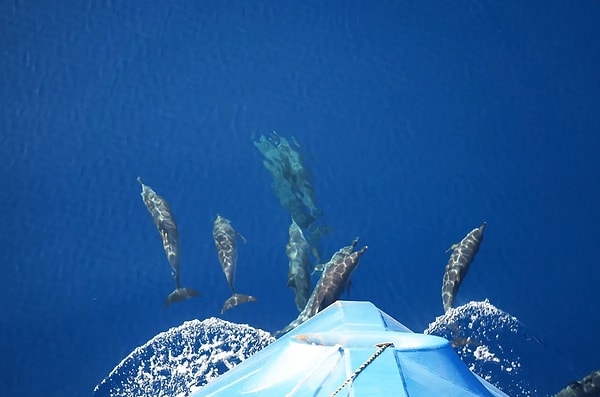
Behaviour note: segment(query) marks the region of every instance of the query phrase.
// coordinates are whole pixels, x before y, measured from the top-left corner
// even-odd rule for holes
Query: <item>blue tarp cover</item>
[[[193,394],[194,397],[209,396],[253,395],[270,396],[330,396],[368,360],[380,349],[379,344],[392,343],[358,373],[356,377],[339,391],[338,396],[469,396],[507,396],[470,371],[459,358],[447,340],[434,336],[415,333],[380,310],[369,302],[356,302],[338,301],[309,320]]]

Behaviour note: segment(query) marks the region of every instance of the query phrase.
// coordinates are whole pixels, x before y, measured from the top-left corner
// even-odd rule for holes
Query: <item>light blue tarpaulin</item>
[[[243,395],[280,396],[332,396],[337,391],[338,396],[486,396],[507,396],[473,373],[464,365],[447,340],[434,336],[414,333],[369,302],[354,302],[338,301],[317,315],[214,381],[194,393],[193,397]]]

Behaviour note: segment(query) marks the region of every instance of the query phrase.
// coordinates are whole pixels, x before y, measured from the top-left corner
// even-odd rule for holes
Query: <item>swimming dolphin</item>
[[[286,254],[289,259],[289,265],[287,286],[294,289],[295,297],[295,302],[299,311],[302,311],[306,305],[311,292],[311,276],[310,271],[311,265],[309,257],[310,248],[301,229],[292,218],[292,222],[289,228],[289,241],[286,247]]]
[[[303,310],[296,319],[283,329],[275,334],[275,337],[288,332],[295,328],[336,301],[350,284],[350,278],[357,266],[361,255],[369,248],[365,246],[358,251],[352,252],[359,238],[356,238],[350,246],[343,248],[335,253],[332,258],[323,268],[323,272],[308,301]]]
[[[329,233],[329,228],[324,221],[324,213],[317,205],[313,183],[313,174],[304,162],[302,153],[298,150],[299,146],[295,140],[290,141],[274,132],[262,136],[253,143],[263,156],[263,164],[272,176],[272,187],[281,204],[290,214],[298,226],[302,229],[307,242],[311,246],[318,263],[320,259],[320,243],[321,237]]]
[[[325,263],[319,264],[316,266],[313,272],[324,272],[326,267],[341,260],[345,257],[351,254],[353,250],[359,239],[358,237],[353,240],[351,244],[342,248],[335,252],[329,261]]]
[[[600,370],[596,370],[587,375],[580,381],[575,381],[571,383],[553,397],[596,397],[600,396]]]
[[[234,283],[237,259],[237,247],[236,238],[239,234],[243,239],[243,236],[234,230],[229,220],[217,214],[217,218],[214,222],[213,229],[213,236],[217,251],[218,258],[233,295],[225,301],[221,311],[222,314],[227,310],[235,306],[248,302],[257,301],[255,297],[249,295],[239,294],[235,293]]]
[[[483,222],[481,226],[472,230],[458,243],[452,245],[446,252],[452,249],[452,253],[446,266],[443,278],[442,293],[443,304],[445,312],[452,308],[456,295],[461,284],[466,275],[483,239],[483,232],[486,226],[486,222]]]
[[[179,236],[175,219],[172,213],[169,203],[162,197],[158,195],[148,186],[143,184],[140,177],[136,178],[142,187],[142,191],[141,195],[144,203],[150,213],[162,239],[163,245],[167,258],[172,269],[172,276],[175,280],[176,288],[168,297],[164,305],[166,307],[173,303],[179,302],[197,296],[202,296],[199,292],[189,288],[182,288],[180,285],[180,256],[179,252],[180,248]]]

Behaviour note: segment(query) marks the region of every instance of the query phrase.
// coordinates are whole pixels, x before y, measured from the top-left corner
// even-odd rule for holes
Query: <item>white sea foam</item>
[[[215,318],[210,318],[203,321],[193,320],[159,334],[124,358],[95,389],[95,397],[106,396],[114,397],[121,396],[185,396],[224,373],[275,340],[268,332],[245,325],[237,324]]]
[[[523,325],[517,318],[492,305],[489,301],[473,301],[461,306],[451,309],[446,313],[436,318],[423,333],[445,337],[450,341],[463,362],[474,372],[508,394],[518,396],[527,396],[535,393],[529,381],[529,375],[522,368],[520,355],[532,347]]]
[[[232,323],[216,318],[212,318],[202,321],[189,321],[158,335],[132,352],[95,388],[95,397],[146,396],[186,396],[213,380],[275,340],[269,333],[249,326]],[[540,357],[544,354],[539,349],[540,345],[532,339],[517,318],[495,307],[487,301],[473,302],[450,310],[430,324],[425,333],[441,336],[451,341],[460,358],[471,370],[512,396],[522,396],[537,395],[537,391],[529,383],[530,368],[522,364],[520,353],[533,357]]]

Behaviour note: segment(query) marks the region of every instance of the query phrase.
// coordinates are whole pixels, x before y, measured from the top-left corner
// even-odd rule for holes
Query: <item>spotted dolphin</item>
[[[233,295],[225,301],[222,308],[221,313],[235,306],[248,302],[257,301],[255,297],[249,295],[239,294],[235,292],[234,283],[237,260],[237,246],[236,237],[241,235],[234,230],[229,220],[217,214],[217,217],[213,225],[213,236],[217,251],[218,258]]]
[[[330,264],[338,262],[352,253],[359,239],[358,237],[353,240],[351,244],[342,248],[335,252],[331,258],[328,262],[319,264],[315,266],[313,273],[318,272],[323,273],[327,266],[332,265]]]
[[[277,336],[288,332],[300,325],[336,301],[341,295],[344,290],[350,286],[350,277],[357,267],[361,256],[367,249],[367,245],[357,251],[352,252],[358,241],[357,237],[351,245],[341,249],[334,254],[329,262],[324,265],[322,274],[313,291],[305,307],[296,319],[283,329],[275,334]]]
[[[294,289],[294,297],[296,305],[299,311],[302,311],[306,305],[311,292],[311,275],[310,271],[311,265],[309,257],[310,248],[301,229],[292,218],[292,222],[289,228],[289,241],[286,247],[286,254],[289,260],[288,278],[287,287]]]
[[[575,381],[571,383],[553,397],[595,397],[600,396],[600,370],[596,370],[587,375],[580,381]]]
[[[142,183],[140,176],[136,179],[143,189],[141,195],[144,203],[150,213],[162,239],[163,245],[167,258],[172,269],[172,277],[174,278],[176,286],[175,290],[170,294],[165,302],[164,307],[168,306],[172,303],[180,302],[193,297],[201,296],[200,292],[190,288],[182,288],[180,285],[180,241],[176,223],[169,204],[165,199],[154,192],[153,189]]]
[[[450,258],[445,268],[445,272],[443,277],[442,294],[443,305],[446,313],[453,306],[456,295],[460,286],[468,271],[470,266],[473,261],[483,239],[483,232],[486,226],[486,222],[483,222],[481,226],[472,230],[458,243],[452,245],[446,252],[452,250]]]

